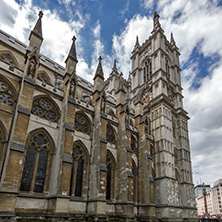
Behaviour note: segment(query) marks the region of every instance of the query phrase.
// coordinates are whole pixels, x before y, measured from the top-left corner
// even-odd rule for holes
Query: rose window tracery
[[[114,144],[115,142],[115,133],[113,128],[109,125],[107,127],[106,138],[108,142]]]
[[[80,132],[89,134],[90,130],[89,125],[90,127],[90,124],[86,117],[81,113],[77,113],[76,115],[75,122],[75,128],[77,131],[81,131]]]
[[[33,104],[32,111],[33,114],[45,119],[46,119],[52,122],[57,122],[59,118],[58,113],[55,106],[54,105],[49,99],[45,98],[42,98],[34,100]]]
[[[7,104],[8,105],[13,105],[14,100],[13,99],[13,95],[11,90],[9,84],[7,84],[4,80],[0,79],[0,102],[3,103]]]

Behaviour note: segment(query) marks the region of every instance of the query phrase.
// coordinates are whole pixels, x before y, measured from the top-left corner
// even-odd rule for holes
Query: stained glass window
[[[84,166],[84,153],[82,149],[79,145],[78,145],[74,147],[73,152],[73,161],[71,171],[70,188],[69,193],[70,197],[74,192],[74,196],[81,197],[82,195],[83,180]],[[74,191],[73,189],[74,186]]]
[[[5,156],[6,148],[5,142],[6,140],[6,136],[4,131],[4,127],[2,123],[1,122],[0,120],[0,173],[2,170],[2,168]],[[1,180],[1,176],[0,174],[0,178]]]
[[[8,83],[2,79],[0,77],[0,102],[3,103],[7,104],[8,105],[13,105],[14,102],[13,97],[12,90]]]
[[[107,127],[106,138],[109,143],[115,144],[116,140],[115,142],[115,132],[112,126],[108,124]]]
[[[131,148],[134,152],[136,149],[136,141],[135,137],[131,135]]]
[[[41,73],[39,73],[37,79],[39,79],[42,83],[43,86],[47,86],[45,85],[47,84],[51,85],[49,77],[48,78],[47,74]]]
[[[32,191],[36,192],[41,193],[44,191],[44,186],[46,175],[47,166],[48,160],[48,154],[49,150],[48,148],[49,144],[47,139],[44,135],[40,133],[32,137],[28,144],[25,162],[24,166],[22,179],[20,189],[22,191]],[[32,182],[34,179],[34,189],[32,186],[33,182]],[[36,164],[37,161],[37,166]]]
[[[106,199],[109,200],[111,199],[111,195],[112,179],[112,164],[111,166],[112,162],[110,157],[107,153],[106,160],[107,171],[106,180]]]
[[[57,108],[55,106],[49,99],[45,98],[39,98],[34,100],[32,108],[32,112],[33,114],[45,119],[46,119],[52,122],[57,122],[59,118],[59,116]]]
[[[89,134],[90,132],[90,123],[87,119],[85,115],[82,113],[76,113],[75,122],[75,128],[76,130],[81,132],[84,133]]]

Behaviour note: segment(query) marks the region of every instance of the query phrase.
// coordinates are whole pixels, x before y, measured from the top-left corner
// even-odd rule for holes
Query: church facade
[[[190,221],[196,218],[196,213],[190,154],[187,122],[189,118],[183,107],[183,99],[180,75],[179,52],[173,37],[168,41],[159,22],[158,15],[154,13],[154,26],[150,37],[141,45],[137,39],[131,56],[132,64],[132,69],[127,80],[123,78],[123,74],[118,72],[115,61],[108,79],[104,79],[101,57],[99,59],[92,84],[78,75],[77,57],[74,37],[64,68],[40,53],[43,40],[42,31],[42,12],[40,12],[38,21],[30,34],[28,46],[0,30],[0,177],[0,217],[2,221],[162,221]]]

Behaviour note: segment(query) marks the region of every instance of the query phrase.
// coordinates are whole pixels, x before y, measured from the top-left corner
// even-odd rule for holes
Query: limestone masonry
[[[132,67],[128,80],[123,79],[123,74],[118,72],[115,61],[108,79],[104,79],[101,56],[99,60],[92,84],[78,75],[77,57],[74,37],[64,68],[40,53],[43,40],[42,31],[42,12],[40,12],[38,21],[30,34],[29,47],[0,30],[0,180],[0,221],[186,221],[193,221],[196,217],[194,190],[191,165],[187,122],[189,118],[183,107],[183,99],[181,83],[179,57],[180,53],[171,33],[171,41],[167,40],[156,13],[154,15],[154,26],[150,36],[141,46],[137,37],[131,58]]]

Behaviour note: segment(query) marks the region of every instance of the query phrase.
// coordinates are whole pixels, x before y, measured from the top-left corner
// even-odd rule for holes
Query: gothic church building
[[[158,15],[154,13],[154,26],[150,36],[141,46],[137,38],[131,57],[132,67],[128,80],[123,78],[123,74],[118,72],[115,61],[108,79],[104,79],[101,57],[99,60],[92,84],[78,75],[77,57],[74,37],[64,68],[40,53],[43,40],[42,31],[42,12],[40,12],[38,20],[29,37],[29,45],[27,46],[6,33],[0,30],[0,213],[0,221],[145,221],[191,221],[196,215],[187,122],[189,118],[183,107],[183,99],[181,83],[179,58],[180,54],[173,37],[168,41],[159,22]]]

